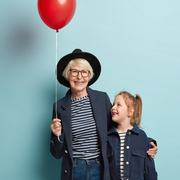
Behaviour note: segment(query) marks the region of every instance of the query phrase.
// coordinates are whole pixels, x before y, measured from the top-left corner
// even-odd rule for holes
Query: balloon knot
[[[56,30],[57,34],[59,31],[57,28]]]

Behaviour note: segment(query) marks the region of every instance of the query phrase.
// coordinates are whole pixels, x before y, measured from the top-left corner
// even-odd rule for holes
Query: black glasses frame
[[[73,77],[77,77],[79,74],[79,72],[81,72],[81,76],[84,77],[88,77],[90,72],[89,70],[82,70],[80,71],[76,69],[71,69],[69,70],[71,74]],[[84,76],[82,73],[82,71],[87,71],[88,72],[87,76]],[[78,72],[76,76],[72,74],[72,70],[74,70]]]

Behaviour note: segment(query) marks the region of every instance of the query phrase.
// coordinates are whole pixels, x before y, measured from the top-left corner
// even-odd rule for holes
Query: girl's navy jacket
[[[124,150],[124,179],[127,180],[157,180],[157,171],[156,173],[154,161],[147,153],[147,150],[151,147],[150,142],[145,132],[139,128],[137,124],[135,124],[133,129],[127,131],[125,139]],[[114,127],[109,130],[108,135],[108,147],[107,152],[109,163],[111,180],[119,180],[121,179],[120,168],[120,138],[118,132],[117,132],[115,127]]]

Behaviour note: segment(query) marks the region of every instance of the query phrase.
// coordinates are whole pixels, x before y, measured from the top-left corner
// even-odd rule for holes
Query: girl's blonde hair
[[[129,113],[132,108],[134,109],[133,115],[132,113],[131,119],[130,121],[131,125],[134,125],[136,123],[141,129],[140,123],[141,123],[142,107],[142,101],[141,97],[137,94],[134,95],[136,96],[131,95],[129,92],[125,91],[121,91],[118,95],[121,95],[123,98],[127,106],[127,109]]]
[[[67,65],[64,70],[62,74],[62,76],[66,79],[68,79],[68,73],[71,67],[75,66],[76,65],[83,67],[90,71],[89,81],[91,80],[94,75],[93,70],[90,64],[86,59],[81,58],[77,58],[72,60],[67,64]]]

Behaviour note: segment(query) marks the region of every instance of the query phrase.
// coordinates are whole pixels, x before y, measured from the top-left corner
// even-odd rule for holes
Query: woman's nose
[[[78,78],[82,78],[81,70],[80,72],[79,70],[77,77]]]

